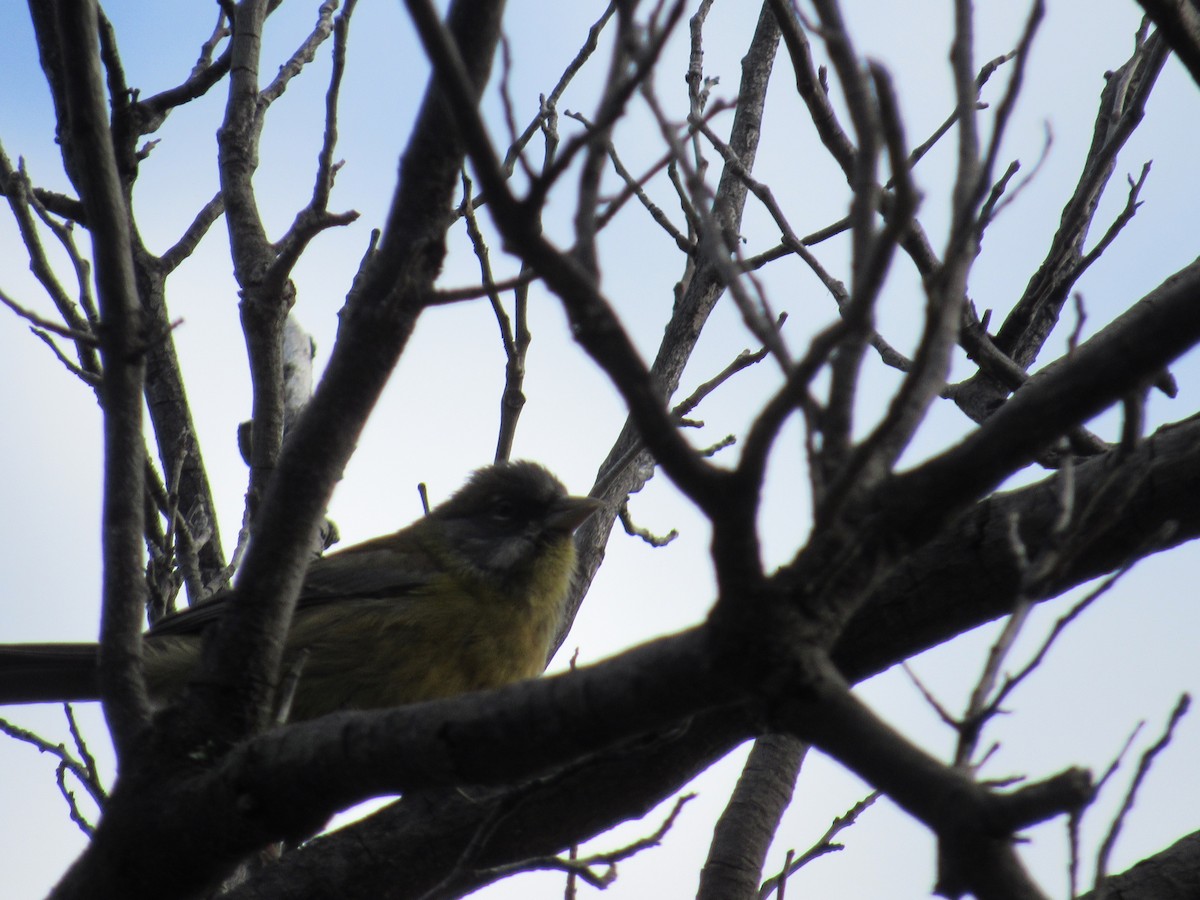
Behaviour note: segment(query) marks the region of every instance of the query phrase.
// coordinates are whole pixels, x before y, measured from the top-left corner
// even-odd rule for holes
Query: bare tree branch
[[[148,703],[140,664],[145,585],[142,575],[143,491],[142,395],[144,366],[141,356],[143,334],[133,268],[129,217],[109,129],[96,38],[97,26],[95,3],[85,1],[79,10],[60,4],[57,22],[72,143],[93,151],[80,159],[78,174],[93,236],[93,247],[102,325],[100,349],[103,362],[101,402],[105,412],[105,458],[103,528],[104,577],[101,624],[100,682],[107,722],[119,755],[129,754],[148,720]]]

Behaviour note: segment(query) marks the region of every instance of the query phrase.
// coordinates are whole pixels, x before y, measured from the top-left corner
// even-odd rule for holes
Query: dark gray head
[[[476,570],[501,579],[529,572],[548,547],[568,542],[574,530],[604,504],[591,498],[570,496],[560,481],[542,465],[526,461],[490,465],[474,472],[466,484],[447,500],[428,514],[442,523],[448,540]]]

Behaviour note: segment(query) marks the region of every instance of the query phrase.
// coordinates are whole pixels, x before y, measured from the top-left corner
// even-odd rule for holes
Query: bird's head
[[[448,545],[454,548],[464,564],[479,577],[504,583],[531,578],[539,567],[548,564],[562,565],[569,558],[567,578],[574,563],[572,535],[576,528],[604,505],[601,500],[569,495],[560,481],[543,466],[527,461],[493,464],[476,471],[464,486],[447,500],[430,511],[429,517],[437,521]]]

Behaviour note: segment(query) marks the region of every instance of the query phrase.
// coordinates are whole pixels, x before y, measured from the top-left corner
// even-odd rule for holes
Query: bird
[[[593,498],[569,495],[561,482],[540,463],[501,462],[475,471],[458,491],[415,522],[398,531],[329,554],[312,562],[303,583],[285,646],[282,673],[297,672],[288,721],[312,719],[335,711],[392,707],[497,687],[543,673],[576,565],[574,530],[605,504]],[[0,704],[98,700],[98,644],[0,644]],[[145,675],[152,702],[162,707],[184,687],[198,664],[202,634],[235,601],[231,590],[158,620],[143,636]]]

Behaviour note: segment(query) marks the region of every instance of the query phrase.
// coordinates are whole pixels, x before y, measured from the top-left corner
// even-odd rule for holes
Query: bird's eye
[[[503,499],[498,499],[493,503],[492,510],[492,517],[498,521],[507,522],[514,518],[515,514],[515,506],[511,501]]]

